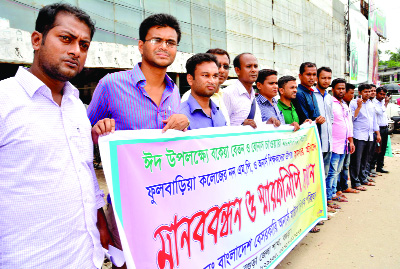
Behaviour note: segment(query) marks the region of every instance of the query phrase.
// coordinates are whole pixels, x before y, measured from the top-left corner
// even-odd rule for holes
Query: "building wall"
[[[232,58],[242,52],[251,52],[257,57],[262,68],[273,68],[279,71],[280,75],[297,75],[299,65],[305,61],[315,62],[319,66],[331,66],[334,77],[343,77],[345,66],[344,4],[337,0],[180,0],[65,0],[63,1],[78,6],[87,12],[96,22],[97,29],[87,62],[87,67],[116,68],[129,68],[141,59],[136,47],[138,40],[138,28],[142,20],[149,15],[160,12],[169,13],[177,17],[181,24],[182,37],[176,62],[169,70],[170,72],[185,73],[185,61],[193,53],[204,52],[208,49],[218,47],[228,50]],[[0,62],[30,63],[32,57],[29,34],[34,30],[34,24],[39,8],[54,1],[46,0],[1,0],[0,17],[9,20],[11,28],[0,27],[0,45],[4,44],[4,50],[0,49]],[[24,58],[16,56],[15,45],[18,30],[24,38],[18,42],[25,54]],[[235,75],[232,68],[231,75]]]

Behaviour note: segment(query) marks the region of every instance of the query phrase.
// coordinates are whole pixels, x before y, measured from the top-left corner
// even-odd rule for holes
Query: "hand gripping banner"
[[[158,130],[118,131],[100,139],[101,156],[128,268],[158,268],[162,269],[185,268],[274,268],[319,220],[326,219],[326,200],[323,164],[318,133],[315,125],[306,124],[296,133],[286,127],[277,128],[262,126],[254,130],[250,127],[229,127],[201,129],[184,132],[170,130],[163,134]]]

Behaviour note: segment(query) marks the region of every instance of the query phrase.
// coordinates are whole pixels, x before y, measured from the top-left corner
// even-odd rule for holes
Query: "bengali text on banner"
[[[286,127],[277,128],[262,126],[254,130],[250,127],[230,127],[199,129],[186,132],[153,130],[121,131],[100,138],[100,147],[104,170],[112,201],[128,268],[158,268],[162,269],[185,268],[274,268],[319,220],[326,219],[326,201],[322,162],[318,132],[315,125],[307,124],[295,133]]]

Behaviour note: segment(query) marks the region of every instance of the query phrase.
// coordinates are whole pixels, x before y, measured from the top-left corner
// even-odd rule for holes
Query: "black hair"
[[[366,89],[371,89],[371,88],[370,84],[360,84],[358,87],[358,91],[361,92]]]
[[[280,78],[279,77],[278,84],[278,88],[282,88],[290,81],[296,81],[296,78],[292,76],[284,76]]]
[[[378,87],[376,90],[376,92],[377,94],[381,92],[382,91],[385,93],[387,93],[387,89],[384,87]]]
[[[305,70],[305,67],[316,67],[316,64],[314,63],[309,62],[305,62],[303,63],[302,63],[299,70],[300,74],[303,74]]]
[[[377,88],[375,84],[370,84],[372,90],[372,87]]]
[[[354,84],[348,83],[346,83],[346,92],[348,92],[350,90],[355,90],[355,88],[356,88]]]
[[[242,53],[236,56],[233,61],[234,68],[236,68],[236,67],[240,69],[241,67],[240,59],[242,55],[248,54],[252,55],[251,53],[247,52],[243,53]]]
[[[268,76],[275,75],[277,76],[278,75],[277,71],[270,69],[263,69],[259,71],[258,76],[256,82],[256,83],[260,83],[263,84]]]
[[[160,14],[155,14],[148,17],[144,20],[142,22],[140,25],[139,30],[139,36],[140,40],[144,42],[146,38],[149,29],[155,26],[165,27],[169,27],[173,28],[176,32],[178,37],[177,43],[179,43],[181,38],[181,33],[180,26],[178,20],[173,16],[168,14],[162,13],[158,13]]]
[[[342,83],[346,84],[346,83],[345,79],[339,78],[337,78],[333,80],[331,84],[332,89],[334,89],[337,84]]]
[[[61,12],[69,14],[74,16],[89,27],[91,34],[90,32],[91,40],[95,32],[95,28],[94,23],[90,17],[86,12],[82,10],[77,7],[64,3],[55,3],[50,5],[47,5],[40,9],[37,17],[35,26],[35,30],[43,35],[43,43],[46,37],[46,36],[51,29],[55,27],[54,22],[55,24],[56,16]]]
[[[189,58],[186,63],[186,67],[187,73],[191,75],[194,79],[195,77],[195,72],[196,66],[204,62],[214,62],[217,66],[218,68],[219,64],[218,61],[215,55],[208,53],[198,53]]]
[[[208,53],[216,55],[225,55],[229,58],[228,59],[230,63],[230,57],[227,51],[223,49],[217,48],[213,49],[209,49],[206,53]]]
[[[327,72],[332,73],[332,71],[330,67],[320,67],[317,71],[317,77],[319,77],[320,73],[323,71]]]

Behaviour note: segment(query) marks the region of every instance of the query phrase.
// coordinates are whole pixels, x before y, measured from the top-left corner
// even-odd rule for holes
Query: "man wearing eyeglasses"
[[[142,62],[136,64],[132,70],[119,72],[107,75],[99,82],[94,93],[93,98],[88,108],[88,115],[92,125],[92,135],[94,143],[97,143],[99,135],[107,134],[116,130],[160,129],[164,132],[168,129],[185,130],[189,125],[188,119],[184,114],[179,114],[180,96],[178,88],[166,73],[168,68],[174,61],[181,36],[180,26],[175,17],[167,14],[155,14],[145,19],[141,24],[139,30],[140,39],[137,45],[142,56]],[[107,217],[110,229],[113,235],[116,246],[121,249],[113,212],[110,205],[107,211]],[[110,196],[108,198],[109,204],[111,204]]]
[[[222,49],[216,48],[214,49],[210,49],[205,53],[209,53],[215,55],[218,61],[219,65],[219,70],[218,68],[219,76],[219,80],[216,91],[211,97],[211,100],[217,105],[224,116],[226,120],[228,127],[230,124],[229,115],[223,99],[223,91],[221,90],[221,86],[227,79],[229,74],[230,64],[230,57],[227,51]],[[182,102],[187,101],[190,95],[191,90],[187,90],[181,99]]]
[[[141,24],[139,30],[140,39],[137,45],[142,56],[142,62],[135,65],[132,70],[119,72],[107,75],[100,81],[96,88],[91,102],[88,108],[88,116],[94,126],[93,131],[95,141],[99,134],[109,133],[114,130],[160,129],[164,132],[168,129],[184,130],[189,124],[187,117],[182,114],[178,114],[180,102],[180,97],[178,88],[166,73],[167,67],[171,65],[175,59],[177,48],[181,35],[179,23],[173,16],[166,14],[155,14],[145,19]]]

